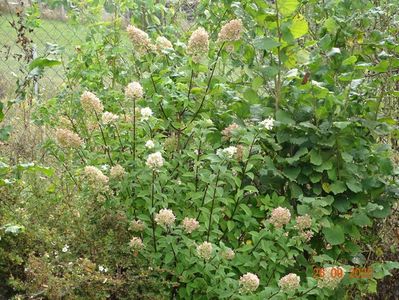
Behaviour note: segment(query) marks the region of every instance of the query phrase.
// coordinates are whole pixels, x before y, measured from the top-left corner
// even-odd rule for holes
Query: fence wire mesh
[[[0,99],[7,97],[12,98],[17,85],[17,79],[23,75],[27,67],[27,63],[24,59],[24,48],[17,42],[18,36],[18,29],[11,25],[18,22],[18,18],[16,13],[21,7],[21,2],[0,1]],[[40,57],[44,55],[48,46],[52,44],[56,44],[63,49],[62,55],[67,60],[74,52],[75,46],[81,43],[84,38],[82,26],[72,24],[57,10],[52,11],[44,7],[39,6],[40,12],[40,21],[39,26],[34,28],[33,31],[27,33],[27,37],[30,39],[34,57]],[[65,72],[62,65],[46,69],[43,76],[38,82],[39,93],[53,97],[65,80]]]

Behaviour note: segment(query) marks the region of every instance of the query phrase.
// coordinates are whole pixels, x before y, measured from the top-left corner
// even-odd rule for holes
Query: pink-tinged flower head
[[[221,29],[218,35],[218,41],[221,42],[231,42],[239,40],[241,36],[243,30],[243,26],[242,21],[238,19],[234,19],[225,24]]]
[[[118,179],[123,178],[126,173],[125,169],[120,165],[118,164],[114,166],[113,166],[110,171],[110,177],[114,179]]]
[[[211,260],[209,259],[213,256],[212,255],[213,248],[211,243],[205,241],[201,244],[197,246],[197,253],[199,257],[205,260]]]
[[[67,129],[57,129],[56,134],[55,133],[58,144],[62,147],[69,148],[79,148],[83,143],[83,142],[79,136],[79,135]]]
[[[88,183],[92,189],[99,192],[103,191],[107,191],[109,188],[108,184],[109,180],[107,176],[102,173],[102,171],[97,168],[93,166],[86,166],[84,169],[84,173],[86,177]]]
[[[129,25],[127,28],[127,32],[130,39],[138,52],[143,52],[150,49],[151,47],[151,43],[148,34],[135,26]]]
[[[136,237],[134,237],[130,240],[129,245],[134,251],[138,251],[142,249],[143,247],[144,249],[144,245],[141,239],[142,238]]]
[[[87,91],[85,91],[81,96],[80,100],[82,107],[87,114],[92,113],[93,111],[97,113],[97,114],[101,114],[102,113],[104,108],[103,105],[100,100],[94,93]]]
[[[138,82],[130,82],[125,89],[125,96],[128,98],[135,100],[143,98],[144,92],[142,87],[140,83]]]
[[[159,211],[160,212],[156,214],[154,219],[157,224],[160,225],[167,227],[171,227],[174,223],[176,218],[172,210],[170,209],[162,209]]]
[[[201,59],[201,58],[205,56],[207,57],[209,49],[209,38],[208,34],[204,28],[200,27],[192,33],[188,43],[187,52],[192,56],[193,60],[193,61],[198,63]]]
[[[240,277],[239,286],[240,284],[240,291],[243,293],[248,293],[256,291],[259,285],[260,281],[257,275],[249,272]]]
[[[192,218],[185,217],[182,222],[182,226],[183,226],[185,232],[190,234],[191,233],[196,230],[199,226],[199,222],[196,219]]]
[[[289,274],[281,278],[278,283],[281,289],[288,291],[293,291],[300,287],[300,277],[297,275],[293,273],[289,273]]]
[[[269,220],[275,227],[279,228],[289,223],[291,216],[290,212],[287,208],[277,207],[272,212],[271,216]]]
[[[335,267],[327,267],[323,269],[324,273],[318,280],[318,287],[320,288],[324,288],[333,289],[337,288],[343,277],[344,277],[345,271],[342,267],[338,267],[334,266]]]
[[[296,219],[296,226],[299,230],[303,230],[311,227],[312,223],[312,220],[310,216],[306,214],[302,216],[297,216]]]

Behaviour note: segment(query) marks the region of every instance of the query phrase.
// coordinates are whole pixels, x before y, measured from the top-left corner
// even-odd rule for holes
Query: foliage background
[[[149,134],[166,144],[167,171],[159,175],[160,183],[168,187],[162,193],[185,203],[199,197],[191,184],[196,175],[189,166],[194,158],[191,153],[199,144],[189,142],[187,151],[176,151],[189,136],[179,136],[179,129],[190,121],[197,106],[185,100],[190,84],[190,69],[198,74],[191,97],[199,101],[210,83],[211,101],[206,101],[200,119],[212,118],[215,127],[204,129],[205,123],[194,123],[203,133],[193,131],[198,143],[203,136],[203,151],[207,153],[228,145],[219,132],[233,122],[239,123],[244,129],[230,141],[244,143],[249,161],[251,144],[256,134],[243,120],[258,121],[272,114],[278,122],[277,131],[260,136],[261,142],[255,146],[256,153],[250,163],[252,176],[235,161],[236,172],[244,177],[237,183],[232,172],[222,169],[223,189],[217,189],[218,157],[211,157],[200,177],[200,184],[210,185],[210,200],[214,189],[227,204],[240,190],[249,192],[249,200],[238,208],[236,224],[214,219],[213,233],[216,237],[227,230],[227,245],[240,249],[233,273],[256,268],[263,257],[279,253],[270,242],[278,238],[277,248],[282,247],[297,260],[281,264],[275,261],[259,268],[275,287],[280,274],[290,270],[311,278],[313,265],[334,262],[367,265],[374,263],[375,277],[370,281],[344,282],[344,288],[329,294],[306,294],[310,297],[358,296],[376,292],[377,280],[388,274],[394,263],[384,263],[383,251],[396,251],[395,246],[384,248],[377,233],[387,231],[376,218],[386,218],[395,199],[393,156],[389,145],[397,143],[397,78],[398,58],[396,2],[348,1],[304,2],[288,1],[278,29],[274,3],[261,1],[239,2],[202,2],[198,4],[191,23],[171,8],[158,3],[121,1],[117,3],[89,3],[91,26],[86,39],[72,61],[64,61],[59,49],[43,57],[60,59],[68,64],[67,81],[60,95],[32,108],[25,102],[18,105],[26,115],[18,115],[25,125],[19,128],[8,119],[3,124],[16,126],[4,149],[2,200],[2,276],[9,292],[53,299],[60,297],[106,298],[165,297],[176,287],[177,278],[166,269],[148,270],[148,261],[133,258],[126,242],[132,237],[127,228],[134,214],[124,183],[120,194],[104,205],[96,201],[81,182],[84,193],[78,193],[66,170],[72,170],[74,178],[78,176],[82,165],[76,153],[63,153],[51,142],[29,145],[34,151],[21,152],[21,157],[15,160],[13,140],[27,128],[39,134],[42,141],[52,137],[51,127],[59,126],[60,114],[78,120],[79,132],[85,131],[86,124],[78,100],[83,88],[97,91],[109,110],[120,113],[119,103],[123,100],[123,89],[131,79],[140,79],[146,92],[146,103],[152,107],[159,120],[150,126],[153,131],[142,130],[139,134],[143,140]],[[267,230],[255,230],[271,209],[279,205],[290,206],[298,214],[310,213],[317,221],[316,235],[308,250],[321,254],[311,259],[298,255],[298,249],[292,250],[278,231],[262,241]],[[205,27],[214,41],[222,23],[235,17],[242,18],[246,28],[242,41],[234,44],[234,52],[223,51],[219,65],[211,65],[217,54],[217,45],[212,43],[208,65],[216,69],[214,79],[208,83],[207,63],[198,66],[187,61],[183,44],[198,25]],[[120,18],[110,22],[94,22],[100,8],[104,6],[118,14],[130,7],[132,12],[131,21],[156,38],[161,32],[175,43],[177,52],[164,56],[131,57],[132,47],[127,41]],[[215,269],[200,266],[187,269],[200,278],[185,288],[199,291],[209,284],[208,295],[222,295],[219,284],[211,284]],[[105,164],[107,158],[101,150],[101,138],[98,134],[85,136],[99,147],[83,153],[93,165]],[[130,168],[130,160],[116,141],[110,145],[112,154]],[[186,106],[186,118],[172,120],[163,117],[158,103],[163,103],[167,116],[174,116]],[[242,241],[232,242],[237,228],[243,222],[247,231]],[[154,260],[173,264],[173,254],[165,251],[163,257],[153,256]],[[221,289],[227,295],[235,289],[237,276]],[[255,253],[258,258],[248,265],[248,255],[259,241],[261,247]],[[137,170],[144,182],[151,182],[148,171],[140,165]],[[32,98],[33,92],[28,87],[16,102]],[[121,136],[128,145],[130,134],[126,124]],[[107,265],[110,271],[107,275],[98,271],[98,265]],[[183,180],[183,186],[169,185],[171,178]],[[160,233],[166,248],[172,241]],[[61,250],[66,243],[72,250],[65,254]],[[4,139],[8,138],[7,127],[2,126]],[[165,295],[158,294],[159,285],[164,287]],[[271,295],[275,291],[265,289],[263,295]],[[229,218],[232,212],[220,210]],[[144,7],[146,14],[133,5]],[[159,199],[171,205],[174,201]],[[40,79],[41,73],[30,75]],[[145,148],[139,150],[144,159]],[[297,9],[291,12],[290,3]],[[334,246],[327,250],[326,243]]]

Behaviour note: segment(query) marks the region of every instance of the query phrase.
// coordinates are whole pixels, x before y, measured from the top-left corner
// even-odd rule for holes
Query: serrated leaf
[[[276,114],[276,120],[282,123],[283,124],[295,124],[295,122],[291,117],[291,115],[287,112],[280,110],[278,110]]]
[[[347,186],[352,192],[357,193],[362,191],[362,186],[360,182],[355,179],[350,179],[346,181],[346,184]]]
[[[330,185],[331,190],[335,195],[341,193],[342,193],[347,189],[345,184],[343,183],[345,182],[339,181],[335,181],[334,183]]]
[[[321,156],[319,152],[313,149],[310,152],[310,162],[315,165],[319,166],[321,165],[323,161]]]

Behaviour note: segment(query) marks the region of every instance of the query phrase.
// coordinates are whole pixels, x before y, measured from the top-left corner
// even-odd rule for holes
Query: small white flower
[[[177,185],[181,185],[182,183],[183,182],[179,179],[176,181]]]
[[[270,117],[266,119],[259,123],[261,126],[268,130],[272,130],[273,126],[274,128],[274,124],[275,120],[272,118]]]
[[[143,89],[140,83],[136,82],[132,82],[128,84],[128,85],[125,89],[125,93],[126,97],[130,98],[134,100],[142,98],[144,94]]]
[[[219,156],[225,156],[229,158],[233,158],[233,157],[237,152],[237,147],[233,146],[231,146],[222,150],[220,149],[217,150],[216,154]]]
[[[154,142],[152,140],[148,140],[145,145],[146,148],[149,149],[153,149],[155,146]]]
[[[145,107],[140,110],[141,119],[145,121],[149,119],[153,114],[152,110],[148,107]]]
[[[164,160],[161,153],[159,151],[149,155],[147,159],[146,164],[150,169],[154,170],[154,171],[159,169],[163,166],[164,162]]]
[[[104,272],[104,273],[108,272],[108,268],[104,267],[105,266],[100,265],[98,269],[99,269],[100,272]]]
[[[62,249],[62,252],[66,253],[67,251],[68,253],[69,247],[66,243]]]
[[[104,112],[102,116],[102,120],[103,124],[107,125],[115,122],[119,119],[119,116],[110,112],[106,112],[108,111]]]

